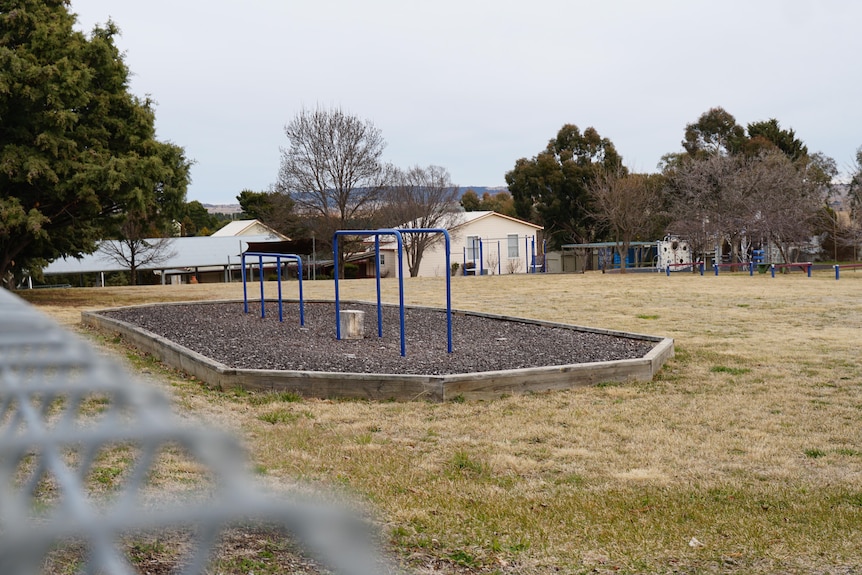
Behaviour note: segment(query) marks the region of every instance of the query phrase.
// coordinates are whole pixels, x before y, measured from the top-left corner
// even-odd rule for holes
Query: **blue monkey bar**
[[[247,256],[258,256],[261,306],[261,318],[265,318],[263,257],[274,257],[276,260],[278,292],[278,299],[279,321],[283,321],[283,312],[281,258],[296,261],[298,268],[299,294],[300,326],[304,326],[304,314],[302,268],[302,262],[300,256],[292,254],[288,254],[257,252],[245,252],[241,254],[241,267],[243,286],[244,308],[245,313],[249,312],[247,292],[246,261]]]
[[[378,337],[382,337],[382,306],[380,281],[381,277],[380,268],[379,239],[381,235],[389,235],[394,236],[397,244],[398,260],[399,302],[400,334],[400,350],[401,356],[406,356],[404,303],[403,286],[403,233],[438,233],[443,234],[445,242],[446,266],[447,273],[450,268],[450,237],[447,230],[440,228],[416,228],[399,230],[387,228],[375,230],[340,230],[335,232],[333,238],[335,297],[336,329],[336,338],[341,340],[340,314],[338,238],[345,235],[360,236],[375,236],[375,270],[377,299]],[[447,352],[451,354],[453,350],[452,337],[451,286],[451,279],[450,274],[446,273],[447,341]]]

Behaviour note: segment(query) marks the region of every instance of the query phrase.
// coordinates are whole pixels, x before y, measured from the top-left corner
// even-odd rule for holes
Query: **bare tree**
[[[497,269],[498,269],[499,259],[498,253],[491,251],[490,249],[485,258],[485,262],[490,275],[494,275]]]
[[[787,263],[794,258],[791,248],[809,242],[813,233],[815,219],[825,199],[818,178],[812,177],[805,164],[795,164],[785,155],[778,152],[767,152],[753,157],[712,155],[705,159],[685,161],[668,176],[669,192],[673,199],[671,208],[673,215],[671,229],[693,242],[702,242],[705,249],[709,242],[727,242],[731,248],[732,261],[739,261],[742,244],[750,241],[773,242]]]
[[[714,154],[699,160],[688,159],[675,168],[668,178],[671,218],[670,231],[687,238],[692,245],[695,253],[705,252],[719,242],[727,241],[731,245],[733,262],[738,259],[739,241],[743,234],[751,231],[756,209],[749,185],[739,178],[745,161],[743,157]]]
[[[622,170],[600,173],[589,189],[593,203],[593,216],[597,222],[604,223],[609,227],[614,237],[621,264],[621,272],[625,271],[626,254],[632,242],[653,230],[653,221],[658,212],[660,197],[658,191],[649,181],[647,176],[642,174],[627,174]]]
[[[508,258],[506,264],[506,271],[508,274],[512,274],[516,273],[520,271],[522,262],[520,258]]]
[[[781,153],[767,153],[747,161],[739,179],[745,182],[745,190],[750,193],[756,209],[754,227],[778,248],[784,261],[788,263],[797,259],[791,248],[810,243],[817,217],[826,200],[826,192],[819,186],[816,178],[812,179],[803,167],[794,165],[791,160]]]
[[[425,168],[414,167],[407,171],[398,171],[393,185],[388,188],[386,208],[386,215],[391,225],[409,229],[449,228],[459,212],[459,188],[451,182],[451,177],[447,170],[439,166],[431,165]],[[410,276],[414,278],[418,275],[422,258],[426,249],[435,241],[443,241],[439,234],[417,232],[404,235],[404,246]]]
[[[130,216],[125,219],[120,227],[121,239],[102,242],[98,250],[120,265],[128,269],[130,273],[130,285],[137,285],[138,281],[137,277],[139,268],[163,263],[176,255],[175,251],[171,249],[171,238],[145,238],[146,231],[150,229],[141,218]]]
[[[379,206],[380,196],[388,174],[381,158],[385,145],[381,132],[369,121],[363,121],[338,109],[324,110],[319,108],[312,111],[303,109],[284,129],[291,146],[281,149],[281,162],[276,190],[286,192],[295,203],[297,209],[313,226],[313,232],[324,243],[328,243],[335,231],[354,227],[369,220]]]

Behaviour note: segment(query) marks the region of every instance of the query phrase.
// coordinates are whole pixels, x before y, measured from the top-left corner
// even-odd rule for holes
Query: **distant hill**
[[[238,203],[234,204],[215,204],[203,203],[202,205],[206,208],[207,212],[213,214],[217,214],[236,215],[242,213],[242,208]],[[486,192],[491,195],[495,195],[500,192],[508,192],[508,188],[504,186],[488,187],[490,186],[460,186],[459,190],[461,197],[467,190],[473,190],[480,199]]]
[[[211,214],[217,214],[215,213],[233,215],[243,213],[240,204],[213,204],[203,203],[204,208]]]
[[[508,192],[507,186],[488,187],[486,186],[460,186],[459,190],[462,196],[469,190],[473,190],[477,195],[480,199],[486,191],[489,194],[493,196],[500,192]]]

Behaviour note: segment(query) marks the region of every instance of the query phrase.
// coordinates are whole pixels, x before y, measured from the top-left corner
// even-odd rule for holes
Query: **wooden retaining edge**
[[[438,376],[326,372],[239,369],[231,368],[154,333],[122,321],[99,314],[116,308],[82,312],[82,323],[100,330],[119,334],[132,346],[157,358],[164,363],[221,389],[243,388],[258,391],[292,391],[305,397],[408,401],[420,400],[438,402],[458,397],[474,400],[486,400],[512,394],[561,390],[604,382],[649,381],[674,354],[674,339],[526,319],[462,311],[456,313],[556,327],[564,327],[589,332],[658,342],[645,357],[636,359]]]

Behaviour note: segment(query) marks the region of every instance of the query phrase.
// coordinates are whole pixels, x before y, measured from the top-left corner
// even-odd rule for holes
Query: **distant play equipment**
[[[340,311],[338,241],[341,236],[375,236],[375,267],[378,327],[378,337],[383,337],[380,256],[380,236],[394,236],[397,244],[398,262],[399,306],[400,332],[400,356],[406,356],[405,325],[405,312],[403,284],[403,234],[410,233],[442,234],[445,241],[446,269],[451,269],[450,254],[450,236],[447,230],[440,228],[418,228],[402,229],[382,228],[377,230],[339,230],[334,233],[333,238],[336,338],[341,341],[341,309]],[[447,353],[453,353],[452,336],[451,279],[449,273],[445,274],[446,290],[447,344]]]
[[[677,271],[689,271],[693,265],[691,248],[688,242],[677,237],[668,235],[664,239],[657,242],[657,269],[669,272],[669,268],[673,267]]]
[[[771,275],[774,279],[776,268],[783,269],[787,269],[791,270],[795,268],[806,271],[808,277],[811,277],[813,264],[812,262],[794,262],[796,263],[791,263],[775,264],[777,263],[770,264],[771,271]]]
[[[667,276],[670,276],[672,270],[679,271],[690,271],[693,266],[698,270],[700,275],[704,276],[705,263],[702,261],[695,261],[697,262],[674,263],[669,263],[665,265],[665,271]]]
[[[260,283],[261,318],[265,318],[264,277],[264,258],[275,258],[276,263],[278,292],[278,303],[279,321],[283,321],[282,275],[281,259],[295,261],[298,267],[299,295],[300,325],[304,326],[303,278],[302,263],[300,256],[292,254],[257,252],[244,252],[241,256],[241,267],[243,287],[244,312],[249,313],[247,289],[246,257],[250,256],[258,258],[259,279]]]
[[[836,281],[840,279],[840,269],[851,269],[862,268],[862,264],[834,264],[835,277]]]

